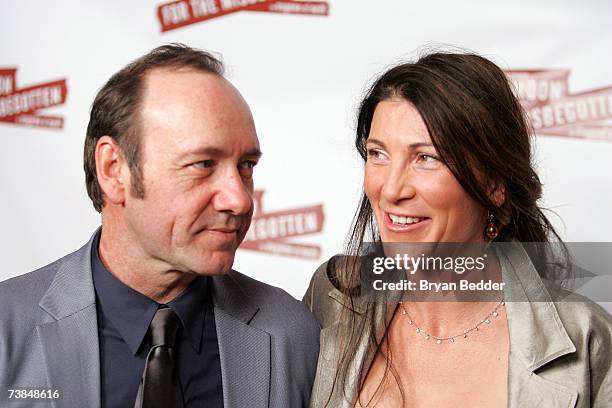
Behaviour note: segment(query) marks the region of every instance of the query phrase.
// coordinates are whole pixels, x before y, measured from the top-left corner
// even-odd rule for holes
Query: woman
[[[390,69],[374,83],[361,104],[358,116],[356,146],[365,163],[364,192],[347,246],[347,257],[333,258],[317,270],[304,299],[322,325],[320,358],[311,401],[311,407],[444,407],[467,406],[492,407],[612,407],[612,318],[596,304],[570,295],[562,302],[554,302],[542,278],[557,280],[545,245],[526,246],[519,243],[533,242],[546,244],[560,239],[537,203],[543,189],[532,164],[530,130],[504,73],[487,59],[471,54],[434,53]],[[382,244],[384,254],[394,251],[389,243],[508,243],[491,252],[487,268],[469,276],[507,285],[490,297],[462,299],[459,291],[450,290],[443,295],[462,302],[427,299],[389,293],[367,293],[364,262],[356,262],[370,252],[366,240]]]

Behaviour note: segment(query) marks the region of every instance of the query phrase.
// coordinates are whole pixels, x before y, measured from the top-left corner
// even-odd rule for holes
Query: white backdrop
[[[98,89],[121,67],[161,43],[178,42],[220,53],[228,67],[229,79],[240,89],[252,108],[265,157],[256,171],[256,189],[264,191],[263,208],[266,213],[322,205],[325,219],[321,232],[292,238],[292,242],[320,246],[319,259],[308,259],[240,250],[234,267],[301,297],[315,268],[325,259],[340,251],[360,195],[362,166],[352,146],[355,110],[367,83],[388,66],[409,58],[424,45],[450,44],[479,52],[507,69],[569,70],[568,85],[571,94],[612,86],[612,23],[612,3],[606,0],[580,2],[564,0],[453,1],[329,0],[329,16],[296,15],[242,11],[162,33],[156,10],[164,3],[142,0],[72,1],[0,0],[0,70],[16,68],[17,89],[65,78],[68,90],[65,103],[39,112],[65,119],[61,130],[0,122],[0,281],[44,265],[83,245],[100,222],[87,197],[82,168],[82,149],[89,108]],[[567,241],[612,241],[612,163],[612,137],[607,141],[539,135],[537,142],[537,163],[545,185],[545,206],[555,210],[560,218],[552,217]]]

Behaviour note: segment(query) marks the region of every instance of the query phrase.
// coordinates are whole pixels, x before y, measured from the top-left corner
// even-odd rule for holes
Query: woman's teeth
[[[400,216],[392,214],[388,214],[393,224],[402,225],[406,225],[416,223],[421,221],[425,218],[418,217],[414,217]]]

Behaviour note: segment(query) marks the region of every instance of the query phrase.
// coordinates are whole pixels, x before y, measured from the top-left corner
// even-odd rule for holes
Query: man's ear
[[[490,199],[491,199],[496,206],[496,207],[500,207],[505,203],[506,197],[506,190],[504,185],[500,183],[496,183],[493,187],[489,194]]]
[[[97,179],[105,197],[105,201],[117,205],[122,205],[125,201],[126,196],[129,189],[130,176],[128,166],[115,139],[109,136],[103,136],[97,141],[95,152],[95,156]]]

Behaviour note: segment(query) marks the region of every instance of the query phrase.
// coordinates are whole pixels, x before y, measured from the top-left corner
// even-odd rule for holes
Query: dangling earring
[[[499,232],[498,225],[497,227],[495,216],[491,213],[489,211],[488,219],[488,223],[486,229],[486,235],[489,239],[493,240],[494,239],[498,236]]]

